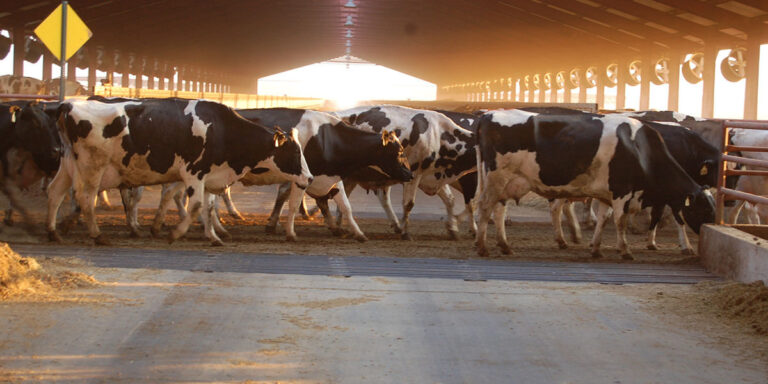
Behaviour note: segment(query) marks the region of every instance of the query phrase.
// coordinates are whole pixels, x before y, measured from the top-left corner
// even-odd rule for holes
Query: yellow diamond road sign
[[[35,33],[57,59],[61,60],[62,5],[59,5],[34,31]],[[68,60],[92,35],[92,33],[79,16],[75,12],[71,6],[67,6],[66,53],[65,60]]]

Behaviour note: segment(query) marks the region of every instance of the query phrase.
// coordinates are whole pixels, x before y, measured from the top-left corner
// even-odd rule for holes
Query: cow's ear
[[[11,122],[14,123],[16,122],[16,114],[22,109],[18,106],[14,105],[10,107],[11,118]]]
[[[385,146],[389,143],[390,139],[390,135],[388,131],[387,130],[383,130],[381,131],[382,145]]]
[[[286,136],[285,135],[282,131],[275,131],[273,138],[274,142],[274,145],[276,148],[284,144],[287,140]]]

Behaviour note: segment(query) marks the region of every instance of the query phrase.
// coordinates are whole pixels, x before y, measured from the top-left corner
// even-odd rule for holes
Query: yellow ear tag
[[[700,175],[703,176],[708,174],[708,171],[706,165],[702,166],[702,167],[700,171]]]
[[[685,206],[688,207],[690,206],[690,197],[687,197],[685,201]]]
[[[21,109],[17,106],[12,106],[10,107],[11,115],[11,122],[14,123],[16,122],[16,113]]]

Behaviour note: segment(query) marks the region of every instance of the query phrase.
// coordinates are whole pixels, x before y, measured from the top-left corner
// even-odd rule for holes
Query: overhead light
[[[347,29],[346,36],[346,38],[352,38],[352,35],[351,30]]]
[[[346,47],[351,47],[351,43],[350,40],[347,40],[346,43]]]
[[[352,48],[348,47],[347,46],[346,51],[347,56],[349,56],[351,53],[351,49]]]
[[[347,18],[345,25],[346,26],[353,26],[354,24],[354,22],[352,20],[352,16],[350,15],[348,15]]]
[[[355,8],[357,7],[353,0],[348,0],[348,2],[343,6],[346,8]]]

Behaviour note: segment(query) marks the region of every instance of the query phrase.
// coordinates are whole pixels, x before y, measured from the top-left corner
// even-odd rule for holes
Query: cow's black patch
[[[386,115],[386,113],[381,111],[381,107],[375,107],[356,115],[352,115],[348,118],[350,123],[354,125],[359,125],[366,123],[371,126],[372,130],[377,133],[380,133],[382,129],[390,124],[391,120]]]
[[[84,138],[88,136],[93,127],[90,121],[86,120],[81,120],[75,124],[75,122],[71,115],[67,115],[65,123],[65,128],[68,139],[73,144],[77,142],[79,138]]]
[[[463,145],[461,144],[457,144],[455,148],[457,151],[461,151],[463,147]]]
[[[583,119],[577,115],[578,121],[572,119],[568,116],[558,116],[554,118],[540,115],[534,119],[535,123],[534,133],[536,144],[536,161],[540,167],[539,177],[546,186],[558,186],[567,185],[578,176],[586,172],[593,161],[598,149],[603,129],[602,121],[593,119]]]
[[[434,161],[435,160],[434,155],[434,151],[431,156],[427,157],[422,161],[421,165],[421,169],[424,170],[430,167],[430,166]],[[416,169],[414,168],[412,167],[412,169]]]
[[[456,142],[456,139],[451,133],[447,132],[443,132],[441,135],[441,140],[446,142],[450,144],[452,144]]]
[[[274,127],[276,126],[287,132],[298,125],[306,110],[299,109],[283,108],[270,108],[268,109],[240,109],[235,111],[237,113],[246,119],[267,127]]]
[[[529,117],[525,122],[511,126],[504,126],[494,121],[492,114],[487,114],[479,117],[477,130],[480,141],[481,158],[488,170],[493,170],[497,169],[495,153],[504,154],[525,150],[533,152],[535,148],[533,121],[533,116]]]
[[[435,172],[434,174],[435,178],[439,180],[442,176],[442,173],[440,172]]]
[[[429,127],[429,123],[422,112],[414,116],[411,120],[413,122],[410,133],[409,138],[409,142],[412,146],[419,141],[420,135],[426,132]]]
[[[114,118],[112,122],[104,127],[102,134],[104,138],[110,138],[119,135],[123,130],[125,126],[126,121],[125,120],[125,116],[121,115]]]
[[[251,170],[251,173],[256,174],[256,175],[268,172],[269,170],[268,168],[258,167]]]
[[[191,198],[194,194],[195,193],[195,189],[191,186],[187,188],[186,192],[187,196]]]

